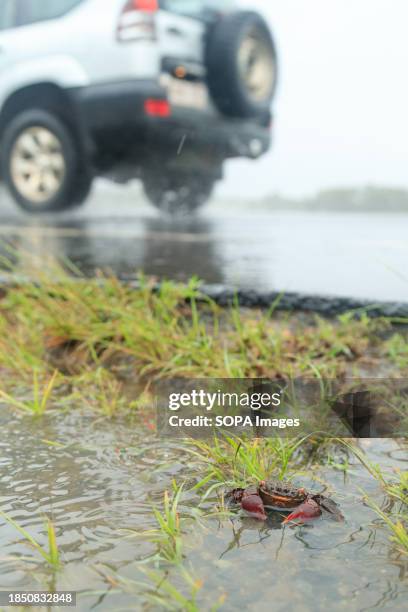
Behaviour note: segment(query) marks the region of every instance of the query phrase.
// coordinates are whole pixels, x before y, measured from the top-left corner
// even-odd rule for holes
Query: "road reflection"
[[[187,280],[193,276],[197,276],[211,283],[223,283],[225,280],[219,253],[215,240],[213,221],[208,219],[172,220],[148,217],[131,219],[116,219],[112,222],[78,218],[65,221],[39,222],[34,220],[28,225],[19,227],[9,226],[8,233],[4,232],[1,238],[0,257],[13,261],[19,273],[23,274],[30,270],[34,255],[44,262],[52,258],[71,262],[86,276],[93,276],[96,270],[114,274],[123,279],[135,278],[140,271],[149,275],[183,281]],[[4,260],[1,266],[5,269]]]

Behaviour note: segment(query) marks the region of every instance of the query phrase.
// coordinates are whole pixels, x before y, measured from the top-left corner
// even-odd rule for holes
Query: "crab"
[[[324,511],[337,521],[342,521],[344,518],[337,504],[331,499],[321,494],[310,493],[304,488],[297,488],[289,483],[278,481],[261,481],[256,485],[252,485],[246,488],[236,488],[226,496],[234,502],[241,505],[242,509],[250,516],[262,521],[267,519],[266,509],[278,510],[291,513],[282,523],[287,523],[296,520],[304,522],[318,518]]]

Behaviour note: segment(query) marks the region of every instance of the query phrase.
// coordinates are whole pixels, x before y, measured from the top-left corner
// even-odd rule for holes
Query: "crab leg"
[[[285,524],[299,518],[303,522],[314,519],[320,516],[322,512],[318,504],[313,499],[309,498],[297,507],[283,522]]]

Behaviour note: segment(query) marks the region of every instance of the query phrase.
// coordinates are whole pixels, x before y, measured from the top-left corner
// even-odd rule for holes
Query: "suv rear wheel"
[[[162,175],[154,172],[146,172],[143,177],[143,184],[145,193],[150,202],[163,213],[174,215],[186,215],[191,214],[197,210],[207,202],[211,196],[217,179],[211,175],[197,175],[192,173],[169,171],[164,170]]]
[[[92,181],[90,174],[86,169],[87,165],[83,161],[71,132],[59,118],[48,111],[33,110],[23,112],[11,120],[4,133],[1,144],[1,167],[4,180],[15,201],[26,211],[38,213],[52,211],[60,211],[82,203],[89,193]]]

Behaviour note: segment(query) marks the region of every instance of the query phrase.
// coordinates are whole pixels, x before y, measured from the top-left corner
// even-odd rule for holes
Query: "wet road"
[[[91,274],[97,269],[110,269],[124,278],[134,278],[139,270],[156,276],[185,280],[195,275],[211,283],[261,291],[285,291],[358,298],[371,300],[408,301],[408,213],[368,214],[297,212],[271,212],[264,208],[237,207],[230,203],[212,202],[196,220],[172,221],[160,218],[145,202],[136,187],[116,187],[99,183],[88,205],[74,213],[39,218],[22,215],[4,194],[0,191],[0,239],[9,241],[29,253],[35,251],[45,255],[54,254],[71,260],[87,274]],[[20,263],[20,270],[24,269],[24,256]]]

